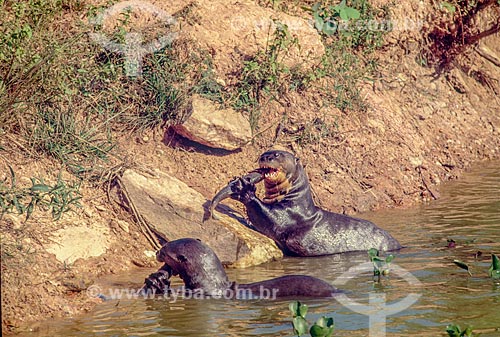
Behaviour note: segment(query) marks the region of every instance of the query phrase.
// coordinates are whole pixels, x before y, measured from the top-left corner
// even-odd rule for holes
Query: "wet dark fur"
[[[241,201],[246,207],[247,215],[253,227],[263,234],[273,239],[285,254],[299,256],[315,256],[354,251],[362,251],[374,248],[385,251],[400,249],[402,245],[387,232],[369,221],[327,211],[315,206],[311,193],[308,178],[298,158],[285,151],[268,151],[261,155],[259,162],[260,167],[279,167],[285,170],[291,187],[281,200],[270,203],[261,201],[255,194],[255,184],[244,177],[233,183],[231,198]]]
[[[184,281],[186,289],[200,292],[208,296],[222,296],[233,295],[237,298],[259,298],[262,291],[273,297],[273,290],[276,297],[331,297],[338,290],[327,282],[313,277],[301,275],[290,275],[248,284],[238,284],[229,280],[219,259],[210,248],[198,240],[189,238],[185,238],[169,242],[163,246],[157,254],[157,260],[168,265],[173,275],[178,275]]]

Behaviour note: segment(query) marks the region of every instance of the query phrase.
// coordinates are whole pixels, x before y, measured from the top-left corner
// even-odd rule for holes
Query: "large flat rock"
[[[207,207],[209,203],[200,193],[194,190],[178,179],[160,171],[155,171],[155,177],[139,173],[133,170],[126,170],[121,178],[122,184],[126,188],[129,199],[133,203],[140,214],[156,233],[168,241],[188,237],[196,238],[201,240],[212,248],[223,262],[232,267],[246,267],[266,262],[270,260],[282,257],[282,253],[272,240],[250,229],[236,219],[226,215],[221,215],[221,220],[210,219],[203,221]]]

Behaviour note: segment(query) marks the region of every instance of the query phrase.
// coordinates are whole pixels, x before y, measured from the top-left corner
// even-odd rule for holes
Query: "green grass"
[[[10,173],[10,182],[0,182],[0,219],[7,213],[16,213],[21,215],[25,214],[27,221],[36,208],[51,212],[53,220],[59,220],[62,214],[70,210],[73,206],[80,207],[79,201],[81,197],[79,190],[80,186],[80,182],[66,182],[59,176],[56,184],[46,184],[42,178],[31,178],[31,187],[19,187],[17,183],[16,176],[11,167],[9,167]]]

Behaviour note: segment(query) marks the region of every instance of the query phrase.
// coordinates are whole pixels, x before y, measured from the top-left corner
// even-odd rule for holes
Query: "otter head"
[[[271,150],[262,154],[259,159],[259,163],[260,171],[264,173],[264,180],[266,192],[266,195],[263,201],[267,203],[272,203],[283,200],[296,181],[300,173],[301,166],[299,162],[299,159],[289,152],[276,150]]]
[[[206,245],[196,239],[188,238],[171,241],[164,245],[157,253],[156,257],[159,262],[163,262],[171,268],[172,275],[178,275],[184,282],[187,289],[201,291],[206,295],[219,295],[230,286],[230,282],[219,259],[213,251]]]

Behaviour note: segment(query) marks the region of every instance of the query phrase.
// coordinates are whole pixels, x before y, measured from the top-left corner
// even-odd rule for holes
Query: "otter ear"
[[[186,262],[187,260],[187,258],[183,255],[177,255],[176,257],[179,262]]]

